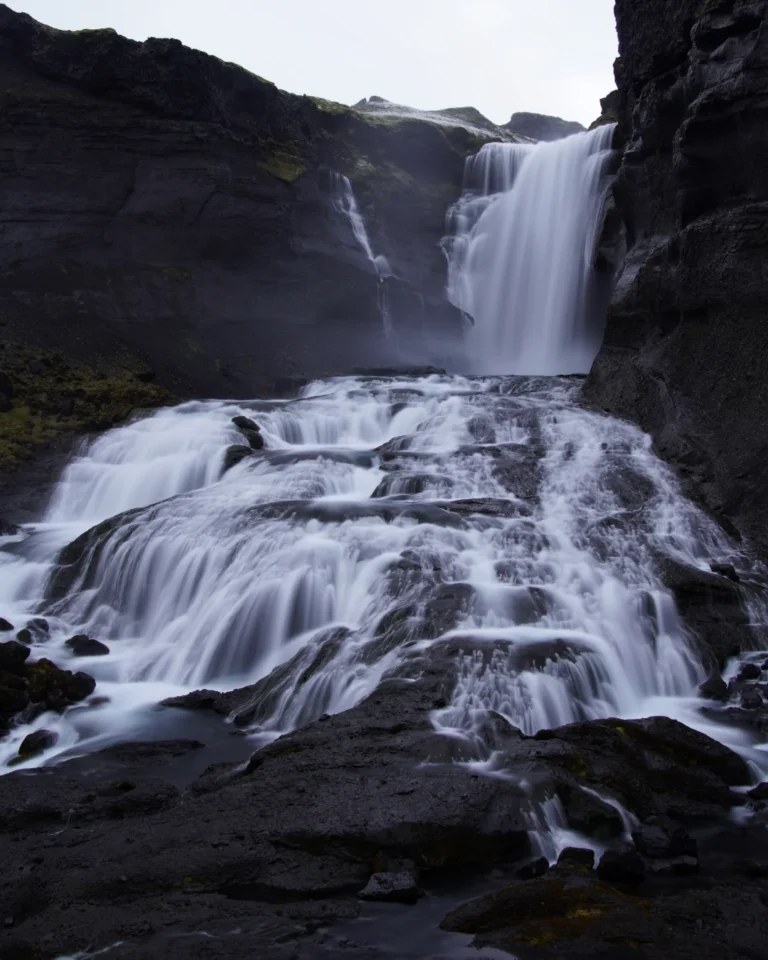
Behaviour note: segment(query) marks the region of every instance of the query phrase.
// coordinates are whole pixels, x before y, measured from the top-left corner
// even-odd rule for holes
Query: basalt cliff
[[[587,383],[586,396],[596,407],[635,421],[652,434],[658,452],[677,467],[689,493],[701,499],[709,509],[766,547],[765,511],[768,504],[768,392],[764,369],[768,346],[765,306],[768,289],[768,22],[768,4],[759,0],[616,0],[620,50],[615,72],[619,91],[619,136],[627,143],[613,192],[628,249],[609,311],[605,341]]]
[[[169,40],[128,41],[111,30],[57,31],[0,5],[0,333],[4,347],[0,393],[0,463],[7,469],[62,433],[107,427],[135,408],[193,396],[248,396],[281,391],[296,378],[400,361],[382,336],[380,278],[336,200],[340,175],[348,178],[367,224],[374,253],[388,259],[387,293],[412,363],[439,362],[460,329],[460,318],[445,298],[445,260],[439,247],[447,207],[460,193],[465,158],[489,140],[508,134],[448,116],[379,115],[316,99],[291,95],[241,68]]]

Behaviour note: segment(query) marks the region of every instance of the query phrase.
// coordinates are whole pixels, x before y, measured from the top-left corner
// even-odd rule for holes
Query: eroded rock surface
[[[657,450],[677,468],[689,491],[766,548],[768,397],[763,374],[768,353],[768,330],[763,319],[768,284],[764,267],[768,243],[768,36],[764,0],[621,0],[615,5],[621,53],[617,65],[620,135],[627,142],[613,195],[625,229],[628,251],[610,308],[605,342],[585,387],[588,403],[636,422],[653,435]]]

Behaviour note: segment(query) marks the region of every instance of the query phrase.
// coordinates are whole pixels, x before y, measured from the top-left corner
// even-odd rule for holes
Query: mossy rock
[[[39,449],[65,436],[109,428],[127,419],[134,410],[150,408],[175,402],[176,398],[163,387],[151,382],[152,376],[140,363],[130,358],[108,361],[98,371],[90,364],[67,358],[61,352],[39,349],[16,343],[8,343],[0,361],[0,382],[11,384],[11,391],[3,390],[6,409],[0,413],[0,470],[11,470],[34,456]]]

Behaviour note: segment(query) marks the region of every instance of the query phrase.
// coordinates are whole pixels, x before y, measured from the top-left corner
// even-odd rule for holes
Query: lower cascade
[[[436,731],[465,744],[468,760],[493,773],[495,755],[486,733],[490,720],[499,716],[526,734],[578,721],[610,717],[673,716],[728,743],[761,768],[763,755],[747,734],[702,711],[696,688],[706,677],[703,654],[680,620],[663,572],[671,568],[707,572],[712,560],[744,567],[744,557],[723,532],[681,493],[671,472],[651,453],[649,438],[628,424],[579,408],[579,382],[563,378],[463,377],[434,374],[418,377],[355,377],[313,382],[294,401],[192,402],[145,417],[99,437],[71,461],[57,487],[44,520],[2,540],[2,610],[12,621],[45,616],[51,633],[35,652],[63,663],[73,657],[65,638],[84,634],[108,645],[108,655],[79,658],[70,668],[87,670],[99,681],[91,707],[38,716],[2,740],[0,759],[6,765],[30,730],[55,730],[58,740],[28,764],[61,759],[139,735],[161,737],[166,715],[157,702],[202,687],[224,690],[254,685],[243,725],[261,744],[323,715],[346,710],[370,695],[385,678],[415,678],[431,663],[450,661],[453,684],[431,718]],[[532,812],[531,831],[550,854],[567,833],[555,806],[545,804]],[[264,441],[263,451],[245,450],[233,417],[254,418]]]
[[[553,143],[534,144],[489,143],[467,162],[464,194],[449,214],[449,237],[444,242],[449,264],[448,295],[473,324],[467,331],[467,348],[472,370],[479,375],[508,373],[544,375],[587,373],[601,343],[606,282],[596,274],[593,264],[608,186],[605,174],[616,126],[610,124]]]

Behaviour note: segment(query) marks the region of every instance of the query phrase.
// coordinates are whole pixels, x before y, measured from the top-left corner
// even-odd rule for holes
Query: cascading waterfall
[[[448,297],[471,320],[466,339],[471,368],[476,374],[550,374],[587,373],[601,342],[603,321],[599,288],[592,265],[603,213],[606,190],[605,172],[615,127],[610,125],[556,142],[537,145],[489,144],[467,161],[464,194],[448,215],[449,235],[443,244],[448,258]]]
[[[724,533],[682,496],[671,472],[653,455],[648,438],[631,425],[585,411],[577,403],[578,387],[565,379],[471,379],[436,375],[420,378],[344,378],[311,384],[296,401],[187,403],[102,435],[68,465],[44,521],[6,539],[0,554],[2,615],[44,614],[51,622],[51,638],[36,652],[64,664],[71,656],[63,641],[77,631],[107,642],[111,654],[75,661],[99,680],[97,705],[58,716],[49,713],[14,731],[0,746],[0,760],[7,762],[31,728],[57,729],[59,743],[31,764],[162,729],[163,713],[155,708],[161,698],[202,686],[227,689],[270,677],[252,711],[252,731],[269,739],[321,715],[346,709],[375,689],[383,677],[445,650],[455,659],[458,680],[452,701],[434,713],[435,728],[473,743],[482,761],[482,728],[493,710],[528,733],[584,718],[665,714],[677,717],[755,757],[749,736],[701,715],[695,691],[704,674],[658,571],[659,557],[668,556],[706,570],[711,559],[739,559]],[[225,450],[241,438],[230,418],[241,413],[259,420],[268,449],[221,474]],[[76,564],[44,586],[55,555],[63,545],[105,517]],[[557,810],[544,806],[533,821],[558,837]]]
[[[374,255],[363,217],[359,209],[350,180],[342,174],[332,173],[333,190],[332,199],[333,208],[348,219],[355,239],[373,266],[379,281],[378,290],[378,304],[386,339],[392,338],[393,330],[385,280],[394,275],[389,262],[384,255]]]

